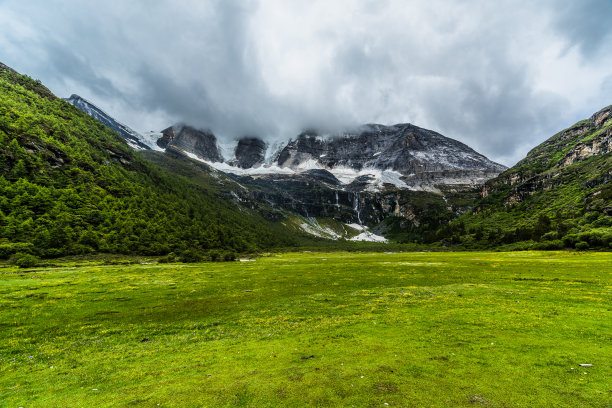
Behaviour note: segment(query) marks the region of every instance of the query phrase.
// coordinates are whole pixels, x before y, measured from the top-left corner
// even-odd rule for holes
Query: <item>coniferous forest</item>
[[[44,257],[103,252],[124,254],[175,255],[186,260],[223,257],[232,258],[234,252],[248,252],[295,244],[295,239],[282,228],[218,198],[213,184],[205,188],[173,174],[165,173],[130,149],[118,134],[54,95],[38,81],[6,69],[0,76],[0,216],[0,257],[5,258],[21,253]]]
[[[25,266],[35,264],[37,259],[96,253],[163,256],[166,261],[232,260],[239,253],[313,245],[318,248],[359,249],[362,245],[342,239],[336,242],[306,234],[295,214],[257,202],[244,204],[236,194],[244,186],[202,164],[167,154],[133,151],[119,134],[53,94],[40,82],[2,65],[0,76],[0,198],[0,257]],[[438,249],[609,249],[612,240],[610,153],[577,156],[576,151],[604,145],[612,127],[609,107],[555,135],[532,151],[524,160],[486,183],[482,190],[447,193],[450,208],[438,195],[424,192],[412,193],[412,210],[419,216],[420,226],[402,227],[406,220],[389,213],[380,225],[397,244]],[[347,227],[330,220],[340,234]],[[284,222],[288,214],[295,222]]]

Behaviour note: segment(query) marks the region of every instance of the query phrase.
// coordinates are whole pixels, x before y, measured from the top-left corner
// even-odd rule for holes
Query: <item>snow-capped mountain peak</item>
[[[146,150],[151,149],[156,150],[160,150],[156,145],[154,140],[156,132],[150,132],[145,136],[133,130],[127,126],[117,121],[94,104],[76,94],[74,94],[67,98],[63,99],[80,110],[96,119],[105,125],[116,131],[125,139],[129,146],[137,150]]]

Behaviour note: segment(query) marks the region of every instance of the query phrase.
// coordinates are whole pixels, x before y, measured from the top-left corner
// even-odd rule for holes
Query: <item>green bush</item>
[[[559,250],[565,248],[564,242],[561,240],[550,240],[552,241],[547,241],[541,242],[537,244],[533,247],[533,249],[542,250]]]
[[[579,250],[586,250],[590,248],[590,246],[588,243],[583,241],[580,241],[575,244],[575,248]]]
[[[170,263],[177,262],[178,260],[178,258],[175,253],[172,252],[167,255],[163,257],[159,258],[158,262],[161,263]]]
[[[186,263],[194,263],[203,261],[204,257],[204,255],[200,252],[196,250],[192,249],[189,249],[182,252],[179,257],[179,261]]]
[[[221,258],[221,256],[219,252],[215,250],[211,250],[213,251],[209,251],[208,255],[208,259],[214,262],[220,260]]]
[[[231,251],[230,252],[226,252],[223,256],[223,260],[227,262],[234,261],[236,260],[236,253],[235,253]]]
[[[578,241],[576,234],[569,234],[563,237],[563,241],[566,247],[571,248],[575,247],[575,246]]]
[[[29,243],[2,243],[0,246],[0,259],[8,259],[13,255],[20,252],[23,253],[32,253],[34,248],[33,244]]]
[[[17,266],[21,268],[26,268],[33,267],[37,266],[39,262],[39,258],[34,255],[27,253],[16,253],[10,258],[10,263]]]
[[[542,241],[552,241],[557,239],[558,237],[558,232],[556,231],[551,231],[542,235],[541,238]]]

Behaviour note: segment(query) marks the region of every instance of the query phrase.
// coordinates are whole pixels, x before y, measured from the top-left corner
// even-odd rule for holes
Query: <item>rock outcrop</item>
[[[481,184],[507,168],[491,161],[464,144],[431,131],[409,124],[399,124],[394,126],[366,125],[354,132],[323,137],[312,131],[302,133],[281,151],[277,159],[277,164],[281,167],[286,167],[297,170],[318,166],[332,171],[338,168],[348,168],[358,172],[367,169],[398,172],[407,186],[445,184]]]
[[[74,94],[69,97],[64,99],[64,100],[90,116],[116,131],[125,139],[129,146],[137,150],[146,150],[151,148],[144,141],[142,135],[127,126],[120,123],[92,103],[81,97],[78,95]]]
[[[220,153],[217,144],[217,140],[214,134],[209,131],[203,130],[199,130],[189,126],[179,126],[168,127],[162,131],[162,136],[157,142],[158,146],[165,149],[172,149],[176,151],[182,152],[188,155],[194,155],[200,159],[212,162],[223,162],[223,158]]]
[[[239,167],[245,169],[257,167],[264,163],[265,155],[267,147],[266,143],[261,139],[254,137],[244,137],[239,140],[234,152],[234,159],[229,162],[230,165]]]
[[[513,167],[487,182],[483,189],[483,198],[496,191],[507,190],[502,202],[506,206],[511,206],[521,202],[536,193],[550,190],[562,186],[569,179],[576,179],[568,172],[571,166],[597,156],[603,156],[612,152],[612,106],[608,106],[594,114],[588,119],[579,122],[553,136],[530,151],[527,156]],[[603,172],[597,168],[580,169],[580,173],[590,172],[592,178],[602,185],[612,179],[612,175],[609,170]]]
[[[466,192],[500,173],[505,167],[491,161],[464,144],[431,131],[409,124],[401,124],[393,126],[366,125],[353,132],[322,136],[314,131],[303,132],[295,139],[287,142],[266,160],[267,144],[257,137],[245,137],[237,141],[232,160],[224,163],[217,149],[215,136],[207,131],[199,131],[186,126],[176,126],[165,129],[157,143],[168,152],[196,157],[230,176],[249,192],[238,192],[246,202],[294,212],[306,217],[331,217],[344,222],[374,225],[391,216],[400,217],[405,225],[416,228],[425,223],[431,225],[470,209],[469,205],[455,205],[446,197],[460,190]],[[438,213],[446,215],[435,218]]]

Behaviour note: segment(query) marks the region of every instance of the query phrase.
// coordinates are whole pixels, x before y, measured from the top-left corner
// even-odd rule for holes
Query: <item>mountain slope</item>
[[[183,125],[171,127],[163,131],[158,143],[169,155],[181,155],[198,160],[228,175],[244,187],[248,200],[254,206],[262,205],[295,213],[305,218],[330,218],[343,223],[374,227],[384,221],[377,229],[402,241],[412,241],[424,232],[437,228],[470,209],[477,195],[470,191],[505,169],[461,143],[431,131],[407,124],[393,126],[367,125],[350,134],[321,136],[312,131],[303,133],[295,140],[273,149],[275,153],[269,154],[267,144],[255,137],[242,138],[237,143],[232,159],[225,163],[219,152],[216,137],[209,131],[200,131]]]
[[[230,176],[242,186],[231,192],[249,202],[251,208],[271,208],[273,213],[284,210],[307,219],[320,218],[333,219],[338,222],[372,227],[384,221],[379,229],[401,240],[414,240],[420,234],[444,224],[470,209],[476,196],[471,190],[503,171],[505,167],[489,160],[466,145],[432,131],[409,124],[389,126],[370,124],[342,134],[320,135],[315,131],[302,132],[296,139],[270,146],[259,138],[251,136],[239,139],[231,153],[228,145],[220,147],[214,134],[209,130],[200,130],[184,124],[178,124],[148,135],[154,148],[163,150],[175,159],[181,156],[200,161]],[[88,102],[73,95],[73,103],[91,116],[105,123],[118,124],[113,119]],[[177,167],[176,163],[169,166],[155,154],[146,156],[172,173]],[[211,173],[209,167],[199,167],[198,172]],[[129,144],[134,148],[134,141],[124,134]],[[133,132],[141,141],[143,136]]]
[[[461,242],[467,245],[492,245],[526,241],[539,241],[536,247],[547,248],[607,248],[612,241],[612,105],[596,113],[592,116],[556,134],[534,149],[516,165],[487,182],[482,191],[483,197],[473,213],[448,227],[441,235],[454,242]]]
[[[248,251],[297,244],[298,238],[280,225],[267,221],[256,212],[218,196],[219,187],[212,178],[206,182],[193,183],[185,178],[164,172],[131,149],[117,133],[55,96],[40,83],[0,65],[0,203],[0,257],[5,257],[16,251],[25,250],[44,256],[53,256],[94,252],[157,254],[195,252],[200,254],[212,250]]]
[[[129,146],[137,150],[144,150],[152,148],[154,145],[151,141],[147,141],[145,137],[127,126],[120,123],[92,103],[81,97],[75,94],[74,94],[67,98],[63,99],[85,113],[99,121],[105,125],[116,131],[125,139]]]
[[[163,136],[158,142],[159,147],[177,149],[190,157],[200,159],[221,171],[243,176],[272,177],[279,175],[304,175],[313,170],[322,170],[331,173],[342,185],[347,186],[356,181],[364,190],[381,191],[388,185],[404,189],[441,192],[439,186],[455,186],[470,187],[481,185],[507,168],[491,161],[464,144],[431,131],[409,124],[399,124],[394,126],[365,125],[354,131],[330,135],[320,135],[315,131],[302,132],[295,140],[290,140],[279,147],[268,150],[268,144],[255,137],[246,137],[238,140],[232,160],[225,162],[219,152],[215,135],[209,131],[199,131],[186,126],[173,126],[163,131]]]
[[[166,128],[162,132],[162,137],[156,142],[159,147],[167,150],[170,149],[184,154],[190,157],[214,163],[224,161],[220,153],[217,144],[217,138],[209,131],[199,130],[189,126],[181,125],[177,125]]]
[[[355,175],[375,174],[379,171],[397,175],[396,185],[415,190],[431,188],[438,184],[451,185],[457,184],[470,185],[480,184],[503,171],[506,167],[493,162],[464,144],[431,131],[409,124],[400,124],[392,126],[366,125],[353,132],[326,137],[322,137],[315,132],[302,133],[295,141],[291,141],[278,155],[277,165],[295,170],[316,167],[328,170],[339,178],[349,178]]]

